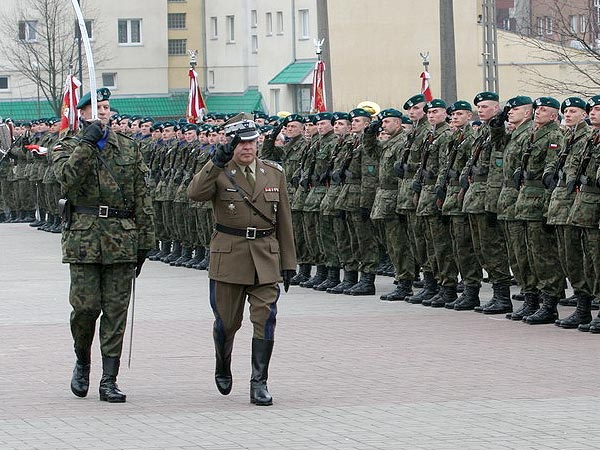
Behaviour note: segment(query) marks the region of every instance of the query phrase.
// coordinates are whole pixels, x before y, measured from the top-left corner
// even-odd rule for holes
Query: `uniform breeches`
[[[558,242],[558,248],[560,261],[565,275],[573,288],[575,293],[582,292],[591,292],[593,286],[588,286],[584,272],[583,265],[582,228],[568,225],[557,225],[556,230]]]
[[[456,262],[463,282],[466,286],[475,286],[479,287],[482,279],[482,269],[474,250],[468,216],[466,215],[460,215],[458,216],[451,216],[450,230],[454,252],[456,258]]]
[[[261,285],[243,285],[227,283],[210,279],[209,283],[210,295],[210,303],[215,319],[213,326],[213,332],[216,338],[225,340],[233,337],[237,331],[241,327],[245,305],[245,301],[247,298],[250,305],[250,319],[253,325],[253,337],[258,339],[273,340],[276,323],[277,307],[280,291],[278,284],[274,283]]]
[[[480,263],[487,273],[491,283],[506,284],[510,284],[512,278],[510,272],[506,244],[500,223],[497,219],[486,214],[468,214],[474,248]]]
[[[346,220],[347,219],[339,214],[334,216],[333,217],[333,227],[335,238],[335,244],[341,267],[346,271],[358,271],[358,262],[355,255],[352,251],[351,241]]]
[[[319,228],[320,242],[321,242],[324,259],[324,264],[328,267],[340,267],[340,263],[336,246],[334,227],[334,216],[328,215],[319,215]]]
[[[525,222],[521,221],[502,221],[503,228],[509,257],[510,266],[520,288],[523,293],[533,293],[537,291],[537,281],[533,271],[530,266],[527,247],[527,227]]]
[[[379,250],[374,227],[372,222],[369,218],[363,219],[362,214],[358,211],[347,212],[349,230],[351,238],[352,251],[357,255],[359,263],[359,270],[364,273],[372,274],[376,273],[379,262]]]
[[[126,326],[127,314],[131,291],[131,283],[135,265],[131,262],[111,265],[91,264],[70,264],[70,273],[71,279],[69,301],[73,309],[70,319],[70,325],[76,351],[91,348],[96,321],[101,313],[99,334],[102,356],[119,358],[122,352],[123,338]]]
[[[384,231],[385,239],[385,247],[395,270],[395,279],[399,281],[404,280],[413,280],[414,276],[414,269],[415,265],[410,245],[408,229],[408,221],[406,215],[396,215],[395,217],[381,220]]]
[[[529,221],[525,222],[527,230],[527,245],[529,265],[532,270],[537,282],[537,288],[542,292],[553,297],[560,298],[564,297],[564,275],[561,268],[557,243],[557,236],[554,226],[545,225],[541,222]]]

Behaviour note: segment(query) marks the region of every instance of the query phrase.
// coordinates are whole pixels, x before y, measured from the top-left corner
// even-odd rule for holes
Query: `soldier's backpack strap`
[[[267,222],[273,226],[275,226],[277,222],[276,223],[276,218],[271,219],[267,216],[261,211],[251,202],[249,194],[235,182],[233,176],[225,170],[225,174],[230,181],[233,186],[235,190],[242,198],[245,203],[260,217]]]

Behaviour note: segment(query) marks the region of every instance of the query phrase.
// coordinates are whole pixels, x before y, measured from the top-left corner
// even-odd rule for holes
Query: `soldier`
[[[73,310],[71,314],[71,328],[77,360],[71,381],[71,390],[77,397],[84,397],[88,394],[92,343],[97,318],[102,314],[100,322],[100,333],[103,373],[99,388],[100,400],[111,402],[126,402],[126,395],[120,391],[116,383],[120,362],[132,281],[133,277],[139,275],[148,250],[154,245],[153,211],[145,180],[148,170],[143,161],[138,145],[128,138],[107,127],[110,111],[109,103],[110,91],[101,87],[97,92],[99,121],[88,122],[75,137],[63,139],[55,148],[53,157],[56,175],[69,202],[64,232],[62,238],[63,262],[70,264],[71,283],[69,299]],[[77,105],[83,119],[91,120],[91,98],[88,92]]]
[[[226,134],[232,138],[231,143],[217,148],[213,157],[194,178],[188,189],[189,198],[198,201],[210,200],[213,204],[216,231],[211,240],[212,257],[209,270],[210,286],[210,301],[215,318],[213,332],[216,354],[215,382],[222,395],[229,394],[232,386],[231,355],[235,333],[240,328],[246,297],[250,304],[250,316],[254,329],[252,344],[252,375],[250,385],[250,402],[260,406],[272,405],[272,398],[267,388],[268,369],[273,348],[277,305],[280,292],[277,283],[283,279],[286,292],[296,267],[291,214],[285,175],[279,165],[256,158],[258,133],[255,123],[241,114],[229,120],[226,126]]]

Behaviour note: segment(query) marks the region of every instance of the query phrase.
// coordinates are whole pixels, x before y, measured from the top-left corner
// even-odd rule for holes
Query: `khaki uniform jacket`
[[[256,159],[255,188],[252,192],[248,182],[236,163],[230,161],[223,169],[216,167],[210,160],[194,178],[188,188],[188,196],[195,201],[211,200],[216,224],[238,229],[253,227],[260,229],[272,229],[273,225],[262,218],[243,200],[243,193],[237,191],[228,176],[232,177],[240,188],[251,194],[251,200],[254,206],[269,218],[276,219],[275,234],[253,240],[216,231],[213,233],[210,245],[209,279],[235,284],[249,285],[275,283],[281,281],[281,270],[296,270],[296,257],[292,226],[290,206],[284,172],[278,164]]]

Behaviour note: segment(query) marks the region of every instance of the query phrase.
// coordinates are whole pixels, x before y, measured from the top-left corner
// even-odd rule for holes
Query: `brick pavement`
[[[118,383],[128,395],[128,403],[111,405],[97,400],[97,385],[100,376],[99,351],[95,342],[90,395],[85,400],[74,397],[68,388],[73,359],[68,323],[68,268],[60,263],[60,236],[35,231],[22,224],[1,224],[0,229],[3,269],[0,285],[0,449],[351,449],[600,449],[600,433],[597,426],[598,382],[600,337],[546,325],[537,327],[472,313],[439,310],[400,303],[383,303],[375,297],[334,296],[294,287],[280,300],[276,344],[268,383],[276,404],[262,409],[249,404],[248,390],[251,326],[247,320],[237,338],[233,358],[234,388],[228,397],[219,396],[213,381],[212,315],[208,306],[206,273],[148,262],[138,280],[133,364],[128,370],[125,359]],[[391,278],[377,279],[378,294],[391,288]],[[561,308],[561,315],[569,314],[570,308]]]

